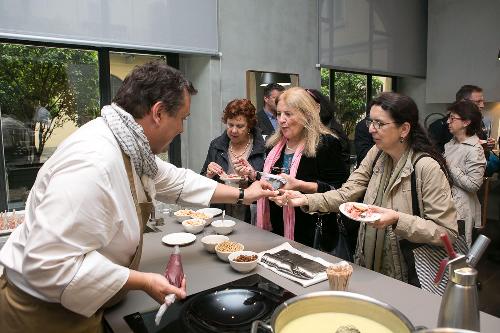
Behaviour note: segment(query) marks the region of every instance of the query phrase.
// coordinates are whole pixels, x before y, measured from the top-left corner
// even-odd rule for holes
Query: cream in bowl
[[[229,254],[228,259],[231,267],[237,271],[242,273],[246,273],[251,271],[256,268],[259,261],[258,253],[251,251],[237,251]]]
[[[227,262],[229,260],[228,257],[231,253],[239,251],[241,251],[245,248],[243,244],[227,240],[220,243],[215,246],[215,250],[218,257],[222,260]]]
[[[204,229],[205,225],[205,220],[201,219],[193,218],[195,219],[191,219],[185,220],[182,223],[182,224],[186,232],[189,232],[195,234],[199,233]]]
[[[215,246],[221,242],[229,240],[229,237],[222,235],[207,235],[201,239],[201,241],[205,249],[210,253],[215,253]]]
[[[235,221],[225,219],[223,220],[216,220],[211,223],[212,227],[213,227],[215,232],[218,234],[226,235],[232,232],[236,223]]]

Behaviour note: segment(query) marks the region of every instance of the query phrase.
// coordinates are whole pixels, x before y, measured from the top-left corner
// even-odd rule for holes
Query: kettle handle
[[[258,331],[259,326],[262,326],[264,329],[270,331],[268,332],[273,332],[273,330],[271,326],[263,321],[259,320],[257,320],[253,322],[251,328],[251,333],[257,333]]]

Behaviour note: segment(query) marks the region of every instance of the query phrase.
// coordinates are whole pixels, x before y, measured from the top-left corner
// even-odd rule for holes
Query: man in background
[[[433,122],[429,127],[429,134],[432,140],[442,154],[444,151],[444,145],[451,140],[452,136],[448,128],[447,120],[448,116]],[[474,85],[464,85],[456,92],[456,101],[468,100],[476,104],[481,112],[482,113],[484,109],[484,97],[482,88]],[[481,132],[477,134],[480,139],[485,141],[485,151],[486,157],[488,160],[488,154],[494,146],[495,140],[489,137],[491,130],[491,121],[483,116],[483,119],[481,125]]]
[[[269,83],[264,89],[264,105],[262,110],[257,113],[257,126],[261,131],[263,136],[268,136],[274,133],[278,125],[277,121],[276,112],[277,114],[275,100],[285,89],[284,87],[276,83]]]

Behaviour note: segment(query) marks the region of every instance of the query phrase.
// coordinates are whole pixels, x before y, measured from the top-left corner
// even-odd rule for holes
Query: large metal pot
[[[436,328],[432,329],[423,329],[415,331],[415,333],[479,333],[477,332],[464,329],[454,328]]]
[[[412,332],[414,328],[410,321],[400,312],[391,306],[369,297],[362,295],[348,292],[332,291],[325,291],[321,292],[316,292],[295,297],[283,303],[274,311],[269,324],[259,321],[255,321],[252,325],[251,333],[256,333],[260,326],[271,332],[278,333],[289,323],[293,320],[311,314],[328,312],[337,313],[345,313],[360,316],[374,321],[386,327],[390,332],[401,333]],[[310,332],[315,332],[314,327],[310,327]]]

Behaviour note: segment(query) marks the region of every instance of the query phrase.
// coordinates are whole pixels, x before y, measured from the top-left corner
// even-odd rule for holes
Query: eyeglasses
[[[369,118],[368,117],[365,121],[368,128],[371,126],[369,125],[373,125],[374,128],[378,130],[384,126],[393,123],[397,123],[395,122],[387,122],[385,123],[377,120],[373,120]]]
[[[448,115],[448,119],[450,123],[454,121],[455,120],[463,120],[462,118],[453,116],[452,115]]]

